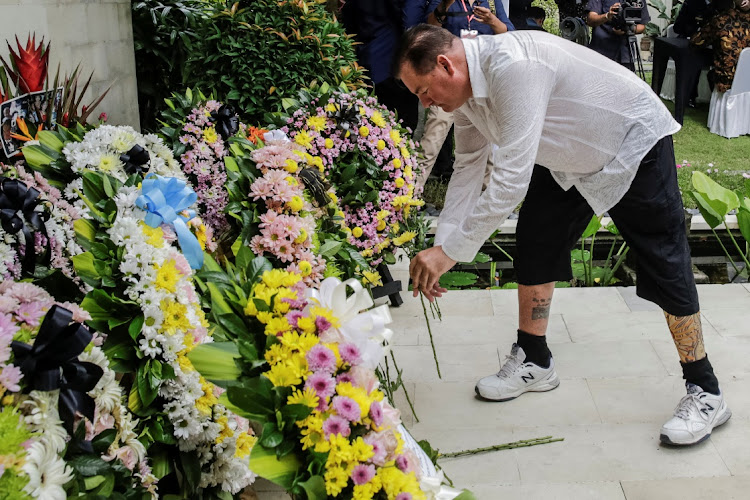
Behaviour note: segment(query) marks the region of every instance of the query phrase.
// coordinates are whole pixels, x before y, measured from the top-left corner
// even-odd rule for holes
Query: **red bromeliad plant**
[[[0,59],[8,74],[16,87],[16,90],[19,95],[44,90],[47,77],[50,44],[44,45],[44,38],[37,46],[34,35],[29,35],[24,49],[16,36],[16,41],[19,53],[15,53],[8,42],[8,47],[10,55],[11,64],[9,65],[1,56]]]

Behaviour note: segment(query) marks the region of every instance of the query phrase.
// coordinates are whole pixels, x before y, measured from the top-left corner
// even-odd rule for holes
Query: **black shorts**
[[[668,313],[678,316],[687,316],[700,311],[685,226],[683,205],[678,185],[671,135],[659,141],[643,159],[630,188],[619,202],[608,212],[636,258],[637,295],[655,303]],[[518,255],[514,262],[519,284],[532,285],[572,279],[570,252],[591,219],[594,212],[574,186],[565,192],[546,168],[536,164],[529,189],[520,212],[516,233]]]

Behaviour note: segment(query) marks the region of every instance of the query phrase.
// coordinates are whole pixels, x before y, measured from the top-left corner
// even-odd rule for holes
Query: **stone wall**
[[[15,35],[24,46],[28,34],[35,31],[38,41],[42,36],[52,42],[49,69],[50,79],[53,79],[59,62],[62,73],[71,72],[80,62],[86,79],[93,70],[92,83],[84,101],[86,105],[113,83],[112,89],[94,113],[94,120],[102,110],[107,113],[111,124],[126,124],[138,128],[139,119],[130,5],[130,0],[0,0],[0,54],[7,60],[7,47],[4,41],[8,40],[15,49]]]

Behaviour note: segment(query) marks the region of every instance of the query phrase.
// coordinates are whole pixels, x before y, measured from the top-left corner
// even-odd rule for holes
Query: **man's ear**
[[[453,76],[455,69],[453,63],[447,55],[441,54],[437,58],[437,62],[438,66],[444,68],[447,72],[449,76]]]

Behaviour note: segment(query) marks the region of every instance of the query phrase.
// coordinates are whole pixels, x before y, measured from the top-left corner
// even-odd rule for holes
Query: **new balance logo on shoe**
[[[709,411],[713,411],[715,409],[712,406],[704,402],[704,407],[699,410],[707,416],[709,416]]]
[[[535,380],[535,378],[533,374],[531,373],[527,373],[526,375],[522,375],[521,378],[524,382],[524,383],[528,383],[531,380]]]

